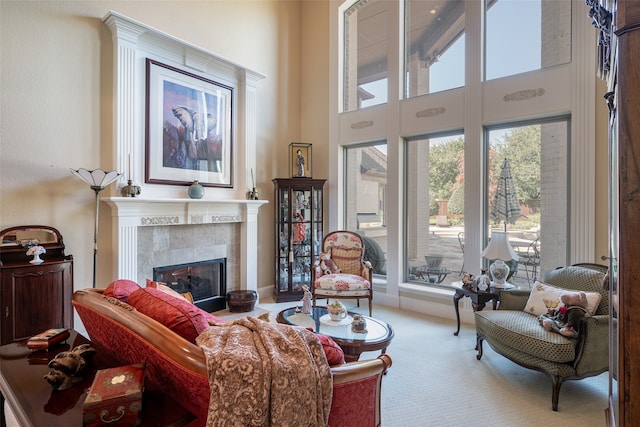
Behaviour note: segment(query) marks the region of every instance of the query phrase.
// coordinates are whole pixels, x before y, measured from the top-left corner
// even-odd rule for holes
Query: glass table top
[[[388,324],[374,318],[362,315],[361,316],[366,322],[366,333],[352,331],[351,324],[355,313],[349,312],[347,317],[340,321],[334,321],[330,319],[326,307],[318,307],[312,307],[312,314],[307,314],[303,313],[296,307],[284,310],[280,313],[280,317],[288,324],[312,328],[317,333],[321,333],[340,340],[361,341],[375,341],[387,338],[390,333],[390,328]]]

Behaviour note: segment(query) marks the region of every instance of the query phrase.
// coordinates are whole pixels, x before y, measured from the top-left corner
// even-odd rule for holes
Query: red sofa
[[[198,419],[191,425],[202,426],[206,424],[210,394],[205,357],[201,349],[158,322],[136,310],[128,309],[126,305],[116,303],[102,295],[103,289],[87,289],[74,292],[72,303],[97,351],[105,351],[124,364],[146,362],[145,381],[155,387],[159,387],[169,396],[193,413]],[[342,427],[355,426],[360,427],[380,425],[380,400],[382,376],[391,365],[391,358],[385,354],[375,359],[348,363],[332,367],[333,385],[333,396],[328,425]]]

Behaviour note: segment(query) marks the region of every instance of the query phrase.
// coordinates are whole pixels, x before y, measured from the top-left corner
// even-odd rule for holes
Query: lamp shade
[[[519,258],[509,243],[507,233],[493,230],[490,242],[481,254],[484,257],[489,260],[494,260],[499,259],[505,261],[513,260],[517,261]]]
[[[94,190],[102,190],[117,179],[121,174],[116,171],[106,172],[101,169],[96,169],[92,171],[82,168],[75,170],[71,169],[71,173],[83,180],[86,183]]]

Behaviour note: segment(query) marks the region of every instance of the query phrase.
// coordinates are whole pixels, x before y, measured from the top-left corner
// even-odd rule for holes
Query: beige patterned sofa
[[[606,274],[596,266],[569,266],[546,272],[543,283],[567,290],[579,290],[600,295],[599,304],[594,305],[594,314],[583,319],[578,338],[568,338],[558,333],[548,331],[539,324],[538,315],[526,311],[525,307],[530,308],[529,291],[517,290],[501,292],[500,304],[497,310],[486,310],[475,313],[475,318],[477,337],[477,359],[480,360],[483,354],[482,344],[485,340],[498,353],[524,367],[540,371],[548,375],[552,381],[552,410],[557,411],[560,387],[565,380],[579,379],[600,374],[608,370],[608,315],[609,307]]]

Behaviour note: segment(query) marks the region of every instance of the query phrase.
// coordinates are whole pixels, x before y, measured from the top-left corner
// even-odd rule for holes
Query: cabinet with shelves
[[[275,281],[274,298],[277,302],[301,300],[303,293],[302,285],[312,286],[313,276],[313,264],[320,253],[323,234],[323,188],[326,180],[322,179],[294,178],[277,178],[273,180],[274,185],[275,217]]]
[[[50,328],[73,328],[73,315],[71,301],[73,289],[73,260],[71,255],[65,255],[62,237],[55,228],[43,226],[24,226],[6,229],[0,232],[0,345],[27,338]],[[35,243],[47,251],[41,255],[42,263],[31,263],[33,257],[26,254],[28,245]]]

